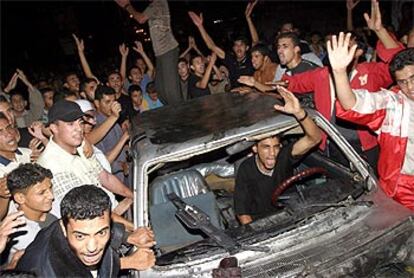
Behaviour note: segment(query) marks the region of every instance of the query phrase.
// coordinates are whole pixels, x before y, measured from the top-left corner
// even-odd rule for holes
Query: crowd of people
[[[353,28],[353,10],[360,0],[347,0],[345,5],[348,12],[347,34],[313,32],[306,41],[297,27],[289,22],[282,24],[272,46],[260,40],[252,16],[258,0],[247,3],[245,15],[250,37],[240,36],[234,38],[232,49],[219,47],[204,25],[203,15],[189,10],[188,15],[199,33],[190,34],[187,45],[179,45],[172,31],[168,1],[152,0],[144,11],[139,11],[127,0],[114,0],[126,14],[141,24],[148,23],[155,60],[151,59],[141,42],[136,41],[131,48],[125,44],[119,45],[120,65],[98,78],[87,59],[85,42],[74,34],[73,41],[76,47],[82,72],[67,72],[60,83],[29,79],[21,69],[17,69],[0,94],[0,249],[4,268],[44,277],[113,277],[123,269],[145,270],[155,264],[153,231],[145,227],[136,228],[125,216],[133,201],[129,171],[128,147],[130,123],[139,113],[169,105],[178,105],[192,99],[220,93],[279,93],[285,102],[284,106],[276,106],[275,109],[295,116],[304,129],[304,136],[296,142],[282,148],[278,137],[264,138],[251,149],[256,155],[242,163],[236,177],[235,210],[241,224],[247,224],[269,210],[270,202],[265,202],[273,185],[291,173],[295,163],[313,147],[318,146],[320,151],[338,163],[346,163],[346,159],[307,116],[304,107],[316,109],[334,125],[377,172],[382,190],[390,197],[414,211],[414,130],[414,29],[400,38],[383,25],[379,3],[372,0],[370,13],[363,14],[367,25],[363,28]],[[117,251],[122,243],[131,246],[136,250],[121,259]],[[196,43],[195,36],[200,36],[210,53],[202,53]],[[250,189],[258,182],[264,185],[254,195]],[[27,93],[22,91],[22,85],[27,88]]]

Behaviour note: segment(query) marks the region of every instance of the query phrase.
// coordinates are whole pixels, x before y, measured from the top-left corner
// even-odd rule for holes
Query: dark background
[[[119,58],[118,45],[123,42],[131,46],[134,40],[142,40],[148,53],[152,51],[150,42],[144,40],[149,37],[146,24],[140,25],[133,20],[113,1],[49,1],[45,2],[31,1],[1,1],[0,5],[1,13],[1,66],[0,79],[7,81],[17,66],[30,74],[42,72],[62,72],[79,69],[79,62],[71,34],[75,33],[85,40],[86,54],[93,69],[99,66],[102,61],[108,61],[116,64]],[[253,17],[261,39],[271,44],[278,29],[283,22],[292,21],[305,33],[317,30],[323,34],[329,32],[337,32],[346,28],[346,10],[345,1],[260,1],[254,10]],[[231,38],[239,34],[249,34],[244,16],[247,1],[169,1],[174,33],[182,48],[186,49],[188,35],[194,35],[198,44],[205,54],[208,53],[196,29],[187,14],[188,10],[203,11],[206,28],[218,45],[224,47],[229,47]],[[354,12],[354,26],[365,26],[362,14],[370,10],[370,1],[364,1],[359,4]],[[384,22],[389,25],[391,2],[381,2]],[[140,12],[148,5],[148,1],[136,1],[132,3]],[[144,29],[144,32],[136,33],[138,29]]]

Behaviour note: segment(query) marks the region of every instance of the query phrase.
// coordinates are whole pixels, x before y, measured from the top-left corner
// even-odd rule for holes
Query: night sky
[[[60,72],[75,68],[78,63],[75,47],[71,34],[75,33],[85,40],[86,51],[89,62],[92,66],[110,58],[119,59],[118,44],[125,42],[130,45],[136,40],[143,40],[150,35],[141,33],[137,34],[135,30],[143,28],[147,33],[147,24],[139,25],[129,17],[114,1],[49,1],[45,2],[29,1],[1,1],[1,79],[7,80],[17,66],[30,73],[45,71]],[[262,1],[256,6],[253,17],[261,39],[271,43],[278,28],[282,22],[292,21],[307,33],[316,30],[323,32],[336,31],[346,27],[346,14],[345,1]],[[229,46],[229,39],[239,34],[248,34],[247,25],[244,18],[244,11],[247,1],[171,1],[170,6],[173,30],[183,49],[187,47],[187,36],[193,34],[201,49],[208,53],[197,31],[186,13],[190,10],[203,11],[206,28],[219,46]],[[364,2],[359,4],[355,11],[354,21],[356,25],[363,25],[362,13],[370,10],[369,2]],[[136,1],[132,3],[137,9],[142,11],[149,2],[143,1]],[[145,47],[147,51],[151,52],[151,42],[146,42]],[[389,3],[382,3],[382,9],[386,10]],[[388,13],[384,12],[384,18],[386,18]]]

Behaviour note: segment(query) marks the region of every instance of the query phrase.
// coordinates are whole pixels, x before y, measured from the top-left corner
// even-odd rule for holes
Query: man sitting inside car
[[[273,106],[278,111],[295,116],[304,131],[304,136],[295,142],[288,143],[287,145],[282,147],[280,138],[274,136],[263,139],[256,143],[253,147],[254,156],[248,158],[241,164],[237,173],[234,198],[235,212],[241,224],[248,224],[254,220],[265,216],[271,213],[275,210],[271,203],[271,197],[275,187],[288,177],[292,176],[295,164],[311,149],[321,141],[321,133],[319,129],[307,113],[300,105],[298,99],[290,92],[281,86],[278,90],[285,102],[285,106],[277,105]]]

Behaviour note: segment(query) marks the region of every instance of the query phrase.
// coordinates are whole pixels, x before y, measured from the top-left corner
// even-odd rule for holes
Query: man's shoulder
[[[238,173],[240,173],[240,170],[242,170],[242,171],[255,169],[256,165],[255,164],[255,155],[254,155],[247,157],[240,165]]]

